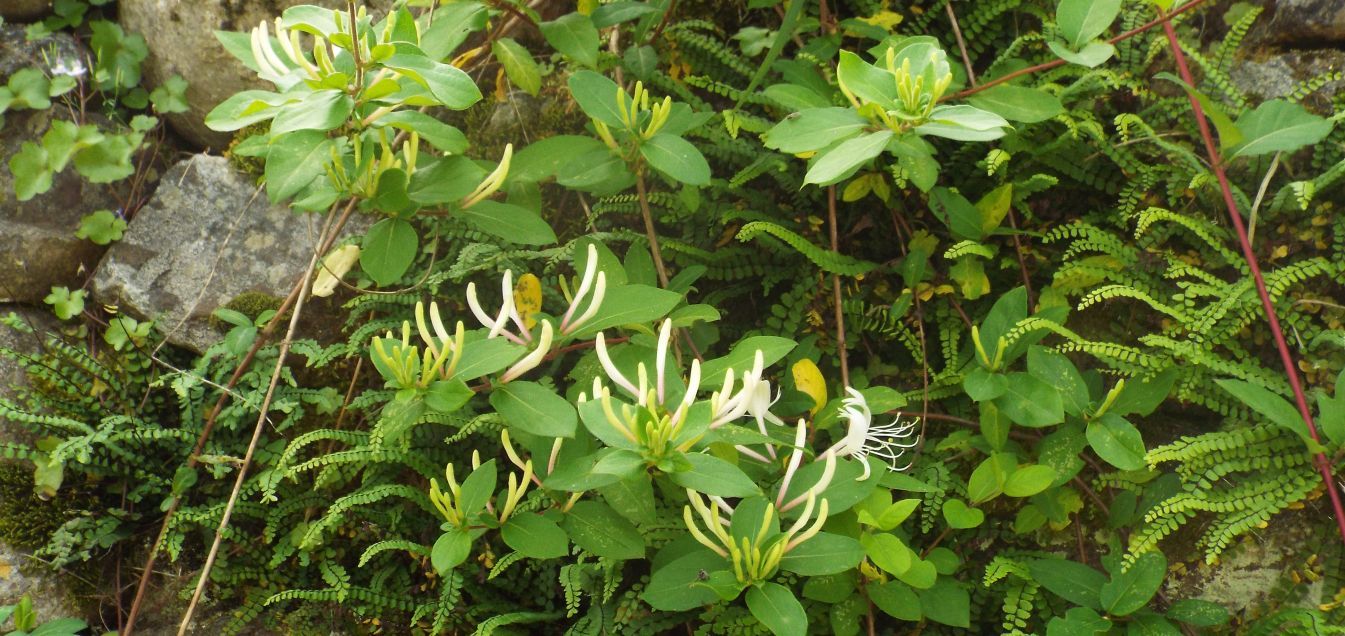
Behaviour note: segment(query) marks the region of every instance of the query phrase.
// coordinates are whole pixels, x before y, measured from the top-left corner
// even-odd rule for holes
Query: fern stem
[[[1259,295],[1264,313],[1295,398],[1296,404],[1313,440],[1320,444],[1321,438],[1316,426],[1294,361],[1279,323],[1273,303],[1270,297],[1257,259],[1237,205],[1208,121],[1201,105],[1194,95],[1188,95],[1210,163],[1220,187],[1228,213]],[[1345,508],[1342,504],[1340,492],[1334,480],[1330,461],[1323,452],[1317,452],[1315,459],[1324,480],[1324,487],[1330,499],[1340,535],[1345,543]],[[1194,85],[1194,80],[1174,29],[1170,21],[1171,14],[1165,14],[1159,9],[1160,18],[1180,75],[1188,85]]]
[[[832,279],[833,285],[834,316],[836,324],[836,347],[840,365],[842,382],[843,386],[850,387],[850,382],[844,318],[842,303],[842,292],[839,274],[833,273]],[[839,253],[838,246],[837,207],[835,185],[828,186],[828,211],[830,242],[832,252]]]

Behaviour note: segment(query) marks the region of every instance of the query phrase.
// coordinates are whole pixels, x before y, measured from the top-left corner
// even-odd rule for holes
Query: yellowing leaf
[[[859,18],[862,22],[890,31],[903,20],[903,16],[898,13],[885,9],[879,11],[872,16]]]
[[[792,365],[792,375],[797,388],[811,397],[815,403],[809,413],[814,415],[828,402],[828,393],[825,380],[816,364],[810,359],[804,358]]]
[[[842,195],[843,202],[854,202],[859,200],[866,196],[872,189],[872,174],[865,174],[859,176],[851,181],[844,189]]]
[[[542,302],[541,283],[537,276],[530,273],[521,276],[515,286],[514,293],[514,300],[519,314],[523,319],[528,329],[532,329],[536,324],[535,314],[540,311]]]
[[[360,247],[354,243],[333,249],[322,261],[322,266],[314,280],[311,294],[315,297],[327,297],[332,295],[341,277],[343,277],[359,259],[360,253]]]

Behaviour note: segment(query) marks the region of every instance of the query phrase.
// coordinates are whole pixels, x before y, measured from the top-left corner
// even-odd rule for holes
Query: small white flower
[[[550,320],[543,320],[540,338],[535,349],[518,361],[500,377],[500,383],[506,383],[515,379],[524,373],[538,366],[549,352],[553,339],[553,329]]]
[[[478,298],[475,283],[469,283],[466,292],[469,308],[481,324],[489,329],[488,339],[502,335],[511,341],[521,344],[531,340],[531,333],[524,327],[525,322],[517,310],[514,297],[512,270],[506,270],[503,277],[501,286],[502,304],[497,316],[493,319],[485,312]],[[511,321],[519,327],[521,337],[509,331],[508,326]]]
[[[88,70],[84,65],[81,60],[77,59],[69,62],[62,58],[57,60],[57,63],[50,69],[52,76],[68,76],[74,78],[84,77]]]
[[[598,271],[598,253],[595,245],[590,243],[588,247],[586,263],[580,284],[560,324],[560,331],[562,335],[568,335],[576,330],[596,314],[605,295],[606,285],[605,272]],[[575,313],[587,295],[591,288],[593,292],[592,299],[583,313],[575,318]]]
[[[847,432],[843,439],[825,453],[839,457],[854,457],[863,463],[863,474],[857,480],[868,479],[871,470],[867,458],[872,455],[883,459],[891,471],[905,470],[909,465],[898,467],[897,463],[907,450],[919,444],[918,420],[911,420],[904,423],[898,418],[888,425],[873,427],[872,414],[862,394],[853,388],[847,386],[846,390],[850,397],[843,400],[842,410],[847,419]]]

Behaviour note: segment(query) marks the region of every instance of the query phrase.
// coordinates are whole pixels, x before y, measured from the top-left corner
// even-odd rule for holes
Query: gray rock
[[[1238,87],[1258,101],[1287,97],[1307,81],[1335,72],[1345,71],[1345,50],[1324,49],[1320,50],[1291,50],[1275,53],[1265,53],[1235,62],[1230,77]],[[1331,99],[1345,89],[1345,81],[1338,80],[1325,83],[1305,100],[1305,104],[1325,113],[1331,112]]]
[[[1264,23],[1258,34],[1259,38],[1290,48],[1322,48],[1345,44],[1345,4],[1337,0],[1261,0],[1260,4],[1267,7],[1270,19]]]
[[[39,352],[48,334],[60,330],[61,324],[48,309],[14,305],[0,305],[0,318],[15,313],[23,327],[23,331],[0,325],[0,348],[29,355]],[[18,363],[5,356],[0,356],[0,398],[13,399],[18,389],[28,387],[26,373]],[[30,438],[14,424],[0,421],[0,442],[31,442]]]
[[[265,194],[248,176],[233,169],[225,158],[200,154],[180,162],[168,170],[151,200],[140,210],[121,241],[113,245],[99,265],[93,281],[94,296],[99,302],[118,305],[120,309],[143,318],[152,318],[171,343],[201,352],[224,334],[210,323],[211,312],[243,293],[252,291],[283,299],[305,269],[315,248],[322,217],[296,214],[284,206],[269,205]]]
[[[300,4],[312,4],[343,8],[347,5],[341,0],[119,0],[118,5],[121,25],[129,32],[138,33],[145,38],[149,54],[143,66],[148,87],[153,88],[175,74],[189,81],[186,95],[190,110],[185,113],[171,115],[167,118],[176,131],[190,142],[204,148],[221,149],[227,146],[233,135],[210,130],[204,124],[204,117],[217,105],[235,93],[250,88],[271,88],[228,53],[214,36],[214,31],[249,31],[263,21],[275,20],[285,8]],[[375,7],[391,5],[391,0],[368,3]]]
[[[0,5],[0,17],[7,21],[26,21],[42,17],[50,13],[52,6],[52,0],[5,0]]]
[[[5,159],[0,169],[0,269],[6,273],[0,280],[0,301],[40,303],[54,285],[79,287],[88,271],[101,255],[103,248],[74,236],[81,217],[100,209],[116,210],[126,195],[126,184],[100,185],[87,183],[71,165],[55,177],[50,191],[22,203],[14,197],[14,180],[7,161],[18,152],[24,142],[35,142],[46,132],[53,116],[66,116],[65,108],[55,108],[40,111],[22,110],[6,113],[0,132],[0,158]],[[44,67],[86,59],[87,53],[66,33],[31,43],[25,41],[22,26],[6,25],[0,28],[0,77],[5,77],[22,67]]]
[[[32,599],[39,623],[59,618],[84,618],[84,612],[74,601],[58,575],[45,568],[41,562],[34,560],[24,552],[0,543],[0,606],[16,604],[26,593]]]

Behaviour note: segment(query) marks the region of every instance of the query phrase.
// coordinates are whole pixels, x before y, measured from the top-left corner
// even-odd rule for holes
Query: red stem
[[[1227,210],[1255,284],[1274,341],[1295,397],[1296,404],[1313,440],[1320,444],[1321,440],[1316,426],[1294,361],[1281,328],[1261,271],[1235,200],[1206,116],[1198,100],[1192,95],[1188,95],[1213,170],[1218,181]],[[1330,462],[1324,453],[1318,452],[1314,458],[1323,477],[1341,537],[1345,542],[1345,508],[1342,504],[1340,493],[1336,487]],[[1160,9],[1160,18],[1182,79],[1190,86],[1196,86],[1170,19],[1172,14],[1164,15]]]

